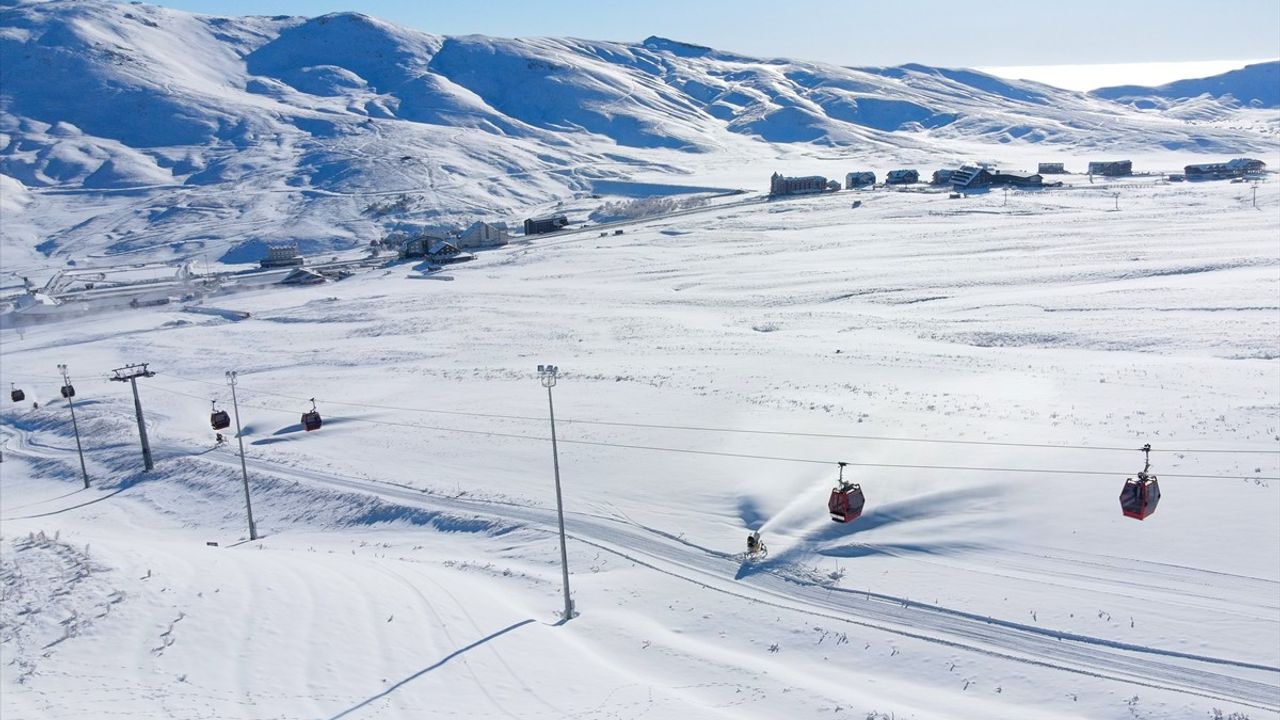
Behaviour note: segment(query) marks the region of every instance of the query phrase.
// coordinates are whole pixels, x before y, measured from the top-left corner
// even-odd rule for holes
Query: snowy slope
[[[1089,189],[948,199],[947,195],[871,190],[853,210],[846,194],[737,206],[696,216],[638,223],[619,236],[582,232],[491,251],[446,272],[423,276],[406,264],[318,287],[247,292],[220,301],[249,319],[148,309],[95,316],[92,321],[0,330],[0,384],[19,383],[28,401],[3,404],[0,490],[2,613],[0,710],[6,717],[253,718],[1070,718],[1104,720],[1280,717],[1280,323],[1279,191],[1227,183],[1159,184],[1127,184]],[[532,369],[551,360],[566,372],[555,389],[572,588],[580,616],[559,626],[560,572],[545,393]],[[208,399],[230,404],[222,372],[235,368],[259,542],[246,538],[239,463],[232,449],[212,447]],[[1157,513],[1142,524],[1119,515],[1121,482],[1141,467],[1140,443],[1150,442],[1164,495]],[[142,474],[128,386],[103,379],[110,368],[142,360],[159,374],[138,383],[158,468]],[[839,459],[868,492],[867,512],[850,526],[830,523],[824,506]],[[57,397],[56,362],[71,363],[93,488],[82,491],[67,409]],[[744,535],[759,528],[772,552],[762,564],[740,562]],[[314,395],[326,425],[307,434],[296,423]]]
[[[658,38],[630,44],[547,38],[442,37],[396,27],[361,14],[341,13],[317,17],[226,18],[196,15],[139,4],[54,0],[6,4],[0,17],[0,172],[36,194],[42,212],[7,213],[0,239],[12,270],[32,273],[76,259],[252,258],[264,241],[291,240],[314,252],[360,245],[405,225],[446,229],[484,218],[516,221],[577,195],[599,194],[597,183],[660,178],[714,190],[708,167],[779,162],[796,170],[796,160],[842,159],[837,175],[869,162],[882,172],[895,166],[1000,159],[1003,152],[1087,155],[1154,151],[1236,154],[1274,149],[1274,136],[1253,127],[1189,123],[1074,92],[967,71],[917,66],[854,69],[790,60],[749,58]]]
[[[1240,69],[1208,77],[1180,80],[1156,87],[1130,86],[1107,87],[1094,90],[1090,94],[1103,98],[1136,104],[1155,98],[1170,100],[1185,100],[1205,95],[1220,101],[1246,106],[1275,109],[1280,107],[1280,60],[1272,62],[1252,64]]]
[[[1056,191],[977,194],[876,190],[771,201],[750,194],[667,217],[524,240],[440,272],[398,263],[311,288],[241,287],[187,313],[170,306],[63,316],[0,328],[0,388],[15,382],[27,398],[0,406],[0,716],[20,718],[868,718],[1280,719],[1280,190],[1225,182],[1170,184],[1153,177],[1091,182],[1077,175]],[[433,36],[348,12],[319,17],[216,18],[133,4],[0,2],[0,248],[6,293],[55,270],[181,259],[251,262],[265,241],[298,240],[306,253],[362,245],[391,231],[566,211],[576,224],[634,198],[762,188],[771,170],[800,174],[991,161],[1013,168],[1125,156],[1155,174],[1200,158],[1254,154],[1280,168],[1275,112],[1202,96],[1161,111],[968,71],[912,66],[858,69],[740,56],[655,37],[638,43]],[[532,369],[548,361],[566,371],[554,390],[575,618],[562,623],[560,557],[545,394]],[[225,370],[235,369],[257,540],[249,542],[236,442],[213,446],[209,400],[229,408]],[[1165,496],[1144,523],[1121,518],[1116,497],[1148,441]],[[830,523],[824,506],[840,459],[868,494],[867,512],[850,526]],[[157,469],[141,473],[133,398],[108,370],[145,361],[159,374],[138,382]],[[84,489],[57,363],[69,363],[91,488]],[[742,562],[744,535],[760,529],[772,552],[764,562]],[[326,420],[316,433],[298,425],[313,397]],[[139,265],[131,277],[155,280],[171,270]]]

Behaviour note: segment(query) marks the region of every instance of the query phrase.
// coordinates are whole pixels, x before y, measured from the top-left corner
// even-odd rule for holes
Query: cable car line
[[[779,456],[688,448],[682,448],[576,439],[558,438],[559,443],[580,445],[746,459],[826,465],[836,464],[843,461],[787,456]],[[1049,468],[1012,468],[1002,467],[856,462],[849,461],[843,464],[853,467],[1013,473],[1109,477],[1115,474],[1104,471]],[[332,416],[332,419],[414,429],[546,442],[550,442],[550,437],[486,430],[478,430],[348,416]],[[1280,477],[1248,475],[1232,476],[1164,473],[1167,478],[1225,480],[1256,479],[1280,482]],[[242,402],[242,406],[274,412],[293,414],[294,410]],[[164,387],[165,392],[203,400],[205,398]]]
[[[695,432],[712,432],[853,440],[1004,447],[1121,452],[1128,452],[1142,448],[1134,447],[1106,446],[926,438],[917,438],[902,436],[884,436],[832,433],[674,425],[617,421],[557,418],[557,422],[610,427],[624,427]],[[321,402],[333,405],[396,411],[537,422],[545,422],[546,417],[459,411],[353,402],[320,398]],[[1195,454],[1280,454],[1280,449],[1270,450],[1187,448],[1153,448],[1152,452]],[[312,399],[269,391],[247,388],[259,394],[306,402]],[[216,384],[208,381],[170,374],[166,376],[197,383]]]

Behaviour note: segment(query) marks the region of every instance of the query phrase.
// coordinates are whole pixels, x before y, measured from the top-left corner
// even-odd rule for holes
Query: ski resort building
[[[509,243],[510,234],[506,223],[492,223],[477,221],[460,234],[457,239],[456,246],[462,249],[503,246]]]
[[[899,169],[890,171],[886,176],[885,181],[885,185],[904,184],[913,184],[919,182],[919,172],[913,169]]]
[[[846,174],[845,189],[854,189],[873,186],[877,180],[874,172],[866,171],[857,171]]]
[[[456,246],[449,243],[443,238],[424,234],[418,234],[401,240],[399,255],[401,259],[425,258],[430,256],[434,250],[438,250],[447,245],[457,250]]]
[[[1184,168],[1186,180],[1217,179],[1235,178],[1265,172],[1266,163],[1260,160],[1245,158],[1239,158],[1220,163],[1205,163],[1188,165]]]
[[[463,261],[472,259],[474,256],[469,253],[464,253],[455,245],[447,241],[442,240],[429,245],[425,258],[438,264],[444,264]]]
[[[568,226],[569,222],[565,215],[561,214],[547,217],[527,219],[524,222],[524,233],[526,236],[554,232]]]
[[[932,176],[932,184],[939,185],[949,184],[954,171],[949,169],[938,169],[940,170],[935,170]]]
[[[1055,163],[1051,162],[1049,163],[1038,163],[1038,173],[1042,175],[1049,174],[1066,174],[1064,163],[1059,162]]]
[[[950,171],[949,181],[956,191],[966,191],[995,186],[1034,187],[1039,187],[1043,185],[1042,176],[1038,174],[1007,171],[1001,171],[989,166],[983,165],[976,166],[966,165],[957,170]]]
[[[1088,166],[1088,173],[1091,175],[1100,175],[1106,177],[1127,176],[1133,174],[1132,167],[1132,162],[1128,160],[1115,161],[1090,162]]]
[[[297,244],[267,246],[265,257],[260,262],[260,268],[266,268],[296,267],[304,265],[304,260],[299,254]]]
[[[284,285],[307,285],[320,284],[326,282],[326,278],[321,274],[313,270],[306,268],[300,267],[295,269],[279,281]]]
[[[787,177],[775,172],[771,177],[770,190],[770,195],[779,196],[818,193],[840,190],[838,181],[830,181],[822,176]]]
[[[403,241],[400,253],[401,259],[424,259],[431,263],[440,265],[465,261],[473,259],[474,255],[462,251],[454,244],[442,238],[424,235],[420,235]]]

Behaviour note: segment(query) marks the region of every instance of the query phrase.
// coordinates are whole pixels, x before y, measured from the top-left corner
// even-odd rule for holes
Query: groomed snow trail
[[[616,518],[572,512],[566,514],[566,529],[570,538],[696,585],[746,601],[769,604],[781,609],[872,628],[991,657],[1146,687],[1175,691],[1217,700],[1230,701],[1273,712],[1280,712],[1280,667],[1241,659],[1221,658],[1136,645],[1031,626],[871,592],[835,587],[805,579],[774,559],[744,567],[738,560],[740,555],[699,547],[657,530]],[[440,496],[391,483],[340,476],[253,459],[248,463],[257,472],[376,495],[394,502],[447,513],[489,516],[496,522],[513,522],[553,532],[556,526],[555,510]],[[233,468],[234,459],[206,456],[203,461]],[[745,577],[735,579],[734,573],[746,570]]]

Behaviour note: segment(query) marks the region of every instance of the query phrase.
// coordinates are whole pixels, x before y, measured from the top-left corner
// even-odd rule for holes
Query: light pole
[[[238,402],[236,392],[237,371],[226,371],[225,375],[233,396],[233,407],[237,430],[236,434],[239,446],[239,451],[242,468],[243,485],[248,523],[250,541],[258,539],[252,512],[245,454],[240,420],[238,412]]]
[[[66,398],[70,409],[79,460],[81,465],[84,488],[88,489],[90,485],[85,462],[74,409],[74,403],[73,399],[75,392],[69,377],[67,364],[58,364],[58,368],[63,377],[64,384],[61,390],[62,395]]]
[[[573,617],[573,608],[570,596],[566,538],[556,436],[554,421],[554,408],[551,389],[555,386],[558,375],[558,367],[551,365],[541,365],[537,367],[541,384],[547,389],[551,430],[555,484],[559,529],[563,579],[564,607],[563,621]]]

